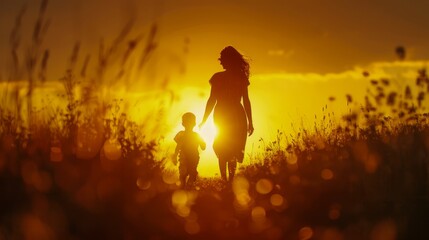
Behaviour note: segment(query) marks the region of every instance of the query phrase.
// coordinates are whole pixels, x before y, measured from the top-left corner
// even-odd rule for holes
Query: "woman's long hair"
[[[220,59],[224,65],[224,66],[226,70],[230,70],[244,74],[244,75],[248,81],[249,78],[250,72],[250,66],[247,59],[245,59],[243,55],[238,52],[235,48],[231,46],[227,46],[221,51],[220,55],[221,55]]]

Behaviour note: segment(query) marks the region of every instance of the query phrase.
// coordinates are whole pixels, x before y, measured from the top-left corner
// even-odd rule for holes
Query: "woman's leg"
[[[232,181],[234,177],[236,169],[236,167],[237,163],[235,159],[231,159],[233,160],[229,160],[228,163],[229,180],[230,181]]]
[[[225,159],[221,158],[219,158],[219,166],[221,177],[222,179],[226,181],[227,180],[226,171],[226,165],[227,161]]]

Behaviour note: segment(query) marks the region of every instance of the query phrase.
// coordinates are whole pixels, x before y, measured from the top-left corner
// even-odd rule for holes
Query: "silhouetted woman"
[[[210,80],[211,88],[210,96],[207,102],[203,119],[200,127],[204,124],[214,108],[214,122],[217,128],[218,132],[213,145],[213,148],[218,158],[220,171],[222,179],[228,180],[226,172],[228,167],[229,177],[230,182],[233,179],[235,172],[237,161],[241,163],[243,160],[247,134],[251,135],[254,131],[252,119],[251,106],[248,94],[249,76],[249,64],[245,58],[232,46],[228,46],[221,51],[219,60],[225,71],[215,73]]]

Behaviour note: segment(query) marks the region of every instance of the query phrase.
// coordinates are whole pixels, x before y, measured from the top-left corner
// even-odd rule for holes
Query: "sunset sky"
[[[363,97],[369,79],[362,76],[362,71],[369,71],[372,77],[388,77],[394,79],[413,79],[416,70],[427,66],[429,58],[429,13],[429,0],[359,0],[148,0],[51,0],[46,14],[53,20],[44,44],[51,50],[51,58],[48,68],[49,80],[58,80],[62,75],[73,45],[77,40],[81,42],[83,51],[95,54],[101,38],[112,40],[129,19],[135,19],[135,30],[145,33],[151,24],[156,24],[159,30],[157,39],[159,46],[148,66],[152,70],[147,74],[154,80],[169,78],[171,88],[178,97],[173,104],[174,111],[168,116],[171,127],[166,136],[171,137],[180,127],[180,115],[185,111],[194,111],[200,120],[209,91],[208,81],[212,74],[222,70],[217,59],[221,50],[228,45],[234,46],[251,59],[251,84],[249,90],[255,117],[255,133],[247,146],[248,151],[261,138],[271,138],[278,128],[291,132],[290,123],[299,125],[302,120],[308,125],[312,125],[315,114],[320,114],[323,106],[328,103],[328,97],[336,96],[338,100],[327,107],[332,111],[347,111],[344,94],[349,93],[358,99]],[[0,79],[6,79],[9,57],[8,39],[15,17],[24,3],[28,3],[27,13],[24,19],[24,38],[30,39],[32,27],[40,1],[32,0],[0,0]],[[399,45],[406,47],[406,61],[399,62],[394,50]],[[398,88],[404,84],[399,81]],[[136,80],[135,86],[141,83]]]

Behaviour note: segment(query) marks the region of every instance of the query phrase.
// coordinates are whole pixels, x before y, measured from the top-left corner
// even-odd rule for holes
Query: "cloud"
[[[267,53],[269,56],[278,57],[290,58],[291,57],[295,54],[295,52],[294,50],[290,50],[286,52],[285,51],[284,49],[269,49]]]
[[[268,51],[268,55],[273,56],[283,56],[284,54],[284,50],[282,49],[277,49],[275,50],[270,50]]]
[[[318,82],[327,82],[337,81],[364,80],[367,78],[362,74],[365,72],[369,73],[368,78],[376,79],[381,78],[396,78],[400,77],[405,78],[416,77],[417,71],[423,68],[427,68],[429,65],[429,61],[397,61],[393,62],[375,62],[367,66],[357,66],[350,70],[336,73],[329,73],[325,74],[315,73],[292,73],[282,72],[272,73],[254,74],[251,78],[255,81],[265,81],[263,82],[271,81],[294,82],[304,83],[309,82],[315,83]]]

